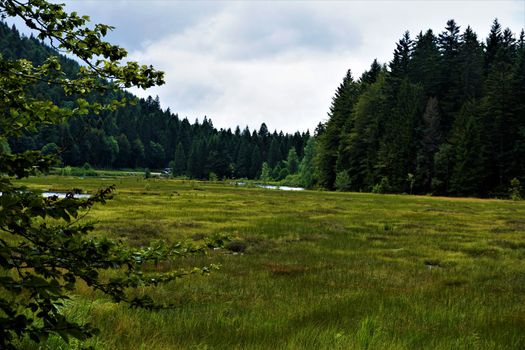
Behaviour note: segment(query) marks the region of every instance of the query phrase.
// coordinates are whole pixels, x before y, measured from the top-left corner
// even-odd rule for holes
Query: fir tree
[[[172,166],[172,171],[173,175],[178,176],[185,174],[186,170],[187,161],[185,153],[183,146],[181,142],[179,142],[176,147],[173,161]]]
[[[451,141],[453,147],[454,157],[454,165],[450,182],[450,188],[451,192],[457,195],[480,195],[483,183],[484,171],[484,166],[482,136],[482,132],[479,109],[475,100],[465,102],[454,124]]]
[[[299,174],[301,185],[306,188],[312,188],[316,181],[316,171],[314,166],[314,162],[316,151],[316,142],[315,138],[310,138],[307,143],[304,150],[304,155],[299,165]]]
[[[417,157],[417,168],[415,176],[415,181],[418,186],[424,193],[428,193],[432,190],[431,186],[435,171],[434,170],[434,156],[442,142],[441,124],[437,98],[433,97],[428,99],[425,111],[423,115],[423,123],[421,133],[419,149]]]
[[[357,99],[359,90],[358,84],[354,82],[350,70],[348,70],[346,75],[332,100],[332,104],[330,108],[329,119],[326,123],[324,132],[319,138],[319,151],[317,157],[317,162],[319,170],[320,183],[327,188],[333,188],[335,180],[336,168],[341,132],[343,127],[351,117],[353,106]]]
[[[293,147],[289,150],[286,163],[289,175],[290,174],[296,174],[298,171],[299,164],[299,160],[297,154],[297,153],[294,147]]]

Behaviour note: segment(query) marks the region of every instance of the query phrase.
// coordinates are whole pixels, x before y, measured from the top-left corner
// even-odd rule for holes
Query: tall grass
[[[151,239],[195,240],[218,233],[227,233],[237,245],[179,263],[184,264],[221,263],[221,270],[212,274],[178,281],[149,292],[159,301],[169,301],[178,305],[174,310],[152,311],[130,309],[124,305],[116,305],[80,284],[65,312],[73,318],[93,323],[101,329],[101,334],[87,343],[97,349],[522,349],[525,344],[525,205],[521,202],[471,199],[453,199],[413,196],[318,192],[314,191],[288,192],[188,181],[118,177],[114,179],[61,177],[30,178],[25,184],[42,189],[58,190],[77,187],[92,191],[115,182],[117,189],[115,199],[91,212],[87,219],[98,221],[96,234],[121,239],[133,245],[143,245]],[[58,338],[51,338],[41,349],[77,349],[79,344],[67,346]]]

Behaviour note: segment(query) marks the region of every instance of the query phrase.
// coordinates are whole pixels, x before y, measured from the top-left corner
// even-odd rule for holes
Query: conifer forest
[[[525,4],[517,0],[485,1],[454,1],[461,22],[441,16],[441,2],[393,1],[212,1],[97,1],[0,0],[0,350],[246,349],[525,350],[525,33],[516,17],[525,14]],[[110,18],[128,30],[120,37],[111,23],[101,24],[95,18]],[[391,36],[403,25],[401,38],[376,35],[388,27]],[[482,37],[476,31],[481,21],[487,21]],[[397,19],[400,10],[415,20]],[[442,29],[436,29],[437,19],[443,19]],[[426,22],[431,29],[413,27]]]
[[[525,182],[525,33],[513,33],[494,20],[488,38],[479,38],[469,26],[463,29],[453,20],[449,20],[443,32],[422,31],[413,37],[407,31],[395,45],[392,61],[386,63],[372,62],[371,67],[359,77],[354,77],[350,68],[334,95],[328,118],[321,118],[316,130],[291,134],[268,130],[264,122],[257,131],[239,128],[217,130],[206,116],[192,123],[168,109],[162,109],[158,98],[141,99],[114,112],[77,116],[62,124],[43,127],[36,133],[8,141],[13,152],[35,149],[59,155],[63,165],[81,166],[87,163],[95,167],[114,169],[131,168],[172,169],[173,175],[206,180],[211,173],[220,178],[239,178],[260,179],[264,162],[267,176],[273,180],[280,181],[299,172],[298,164],[304,159],[303,175],[290,178],[291,183],[308,187],[369,192],[433,194],[437,195],[498,196],[505,195],[512,179]],[[33,37],[21,36],[16,28],[0,24],[0,50],[5,58],[18,57],[40,62],[56,52]],[[35,87],[35,94],[43,94],[65,105],[71,102],[58,91],[43,84]],[[80,67],[75,61],[61,56],[60,60],[67,74],[74,75]],[[311,144],[304,160],[305,149],[310,138]]]

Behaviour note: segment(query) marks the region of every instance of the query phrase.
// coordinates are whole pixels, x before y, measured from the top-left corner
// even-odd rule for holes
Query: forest
[[[86,163],[98,168],[173,168],[173,175],[199,179],[216,178],[242,178],[281,181],[307,187],[318,187],[333,190],[390,193],[404,193],[467,196],[507,196],[511,182],[518,187],[525,182],[525,49],[523,29],[518,37],[509,29],[504,29],[496,18],[492,24],[488,37],[481,41],[469,25],[464,30],[453,20],[448,21],[444,31],[436,35],[432,30],[422,31],[413,40],[408,32],[396,43],[393,58],[388,64],[380,64],[376,59],[358,79],[353,77],[350,69],[337,89],[326,120],[319,123],[312,138],[309,131],[290,134],[270,132],[264,123],[258,130],[234,128],[217,130],[209,118],[192,123],[167,109],[162,109],[158,98],[141,99],[115,111],[77,116],[59,125],[46,126],[35,133],[9,140],[9,147],[14,152],[40,148],[45,154],[58,153],[63,165],[80,166]],[[56,52],[33,37],[26,37],[2,22],[0,26],[0,51],[5,58],[22,57],[39,63]],[[71,103],[75,96],[63,96],[59,90],[41,83],[34,88],[35,95],[43,94],[64,105]],[[74,76],[80,67],[75,61],[59,56],[65,72]],[[92,99],[110,99],[115,96],[96,97]],[[121,92],[131,100],[134,96]]]
[[[427,30],[412,38],[407,31],[396,45],[392,61],[382,64],[377,60],[357,79],[349,69],[337,90],[327,115],[312,132],[271,133],[264,123],[257,129],[216,129],[208,116],[193,123],[162,107],[159,97],[139,99],[123,89],[135,87],[145,89],[166,84],[164,71],[129,59],[127,50],[104,40],[112,26],[90,22],[90,16],[68,11],[66,5],[44,0],[0,0],[0,18],[17,17],[33,34],[28,37],[2,23],[0,33],[0,349],[406,349],[524,349],[525,209],[523,194],[525,143],[525,33],[517,35],[494,20],[487,39],[479,39],[470,27],[463,30],[451,19],[439,35]],[[283,191],[291,183],[316,190]],[[169,166],[173,176],[150,175]],[[441,195],[497,198],[448,198]],[[94,176],[72,174],[83,169]]]
[[[487,40],[481,41],[469,26],[463,32],[455,20],[449,20],[443,32],[436,35],[430,30],[418,34],[414,40],[407,31],[396,45],[392,61],[382,67],[376,60],[358,81],[353,79],[350,69],[335,94],[323,133],[318,138],[318,181],[323,187],[359,191],[475,196],[506,196],[512,179],[516,185],[525,180],[525,46],[523,29],[517,39],[510,29],[503,29],[498,20],[494,20]]]
[[[158,97],[139,99],[113,112],[102,112],[98,115],[91,113],[74,117],[59,125],[50,125],[40,129],[38,133],[27,134],[20,138],[9,140],[9,146],[14,153],[40,148],[45,154],[56,153],[64,165],[81,166],[88,162],[92,167],[113,169],[134,168],[162,169],[170,166],[176,176],[186,176],[198,179],[207,179],[212,172],[219,178],[259,178],[264,161],[271,167],[273,179],[280,180],[288,175],[287,160],[291,150],[292,160],[303,155],[303,149],[310,136],[309,132],[286,134],[276,131],[270,132],[264,122],[258,130],[242,129],[238,126],[233,130],[215,129],[210,118],[204,117],[202,121],[196,120],[192,123],[167,109],[162,110]],[[22,36],[16,28],[0,22],[0,52],[7,59],[24,58],[40,65],[47,57],[58,53],[32,36],[28,37]],[[61,88],[42,83],[35,86],[33,94],[49,96],[54,102],[67,106],[78,96],[65,96]],[[60,63],[67,75],[74,76],[81,66],[75,61],[60,55]],[[92,94],[92,100],[101,99],[109,101],[116,96],[111,92],[103,96]],[[123,92],[131,101],[132,95]]]

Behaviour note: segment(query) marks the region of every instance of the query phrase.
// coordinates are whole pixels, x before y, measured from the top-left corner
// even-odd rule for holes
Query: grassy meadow
[[[181,260],[182,265],[221,264],[220,270],[206,276],[192,276],[149,291],[157,300],[177,303],[177,309],[157,311],[138,310],[115,304],[81,285],[64,311],[72,318],[94,323],[102,333],[87,343],[97,349],[525,349],[525,202],[413,196],[309,191],[290,192],[235,186],[228,184],[134,177],[84,178],[50,176],[31,178],[23,182],[30,187],[58,191],[77,187],[89,192],[114,183],[117,187],[115,198],[106,205],[94,207],[85,220],[97,221],[95,235],[105,234],[138,247],[152,239],[195,240],[218,233],[230,236],[233,240],[226,249],[215,250],[204,256]],[[76,349],[79,343],[66,346],[59,338],[51,338],[41,349]]]

